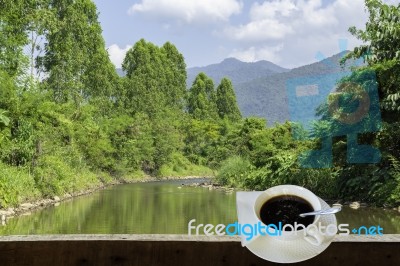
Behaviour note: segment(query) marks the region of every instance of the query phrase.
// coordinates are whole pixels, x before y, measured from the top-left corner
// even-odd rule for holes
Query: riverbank
[[[203,179],[212,179],[212,176],[193,176],[173,177],[175,176],[159,178],[149,176],[145,176],[137,179],[121,179],[115,180],[115,179],[110,182],[103,182],[98,186],[97,186],[73,193],[68,193],[64,195],[56,196],[49,198],[44,198],[33,201],[24,202],[15,207],[4,208],[0,209],[0,224],[4,224],[6,220],[11,219],[18,216],[25,215],[30,215],[34,211],[42,209],[53,205],[58,206],[61,202],[74,199],[74,198],[91,194],[97,191],[105,189],[117,185],[138,183],[155,182],[178,180]]]
[[[210,190],[214,190],[223,191],[227,193],[233,193],[233,192],[238,190],[245,191],[249,191],[251,190],[240,188],[235,188],[224,186],[216,182],[211,181],[209,182],[203,182],[187,184],[184,186],[195,187],[201,187],[206,188]],[[340,206],[340,207],[345,206],[349,207],[352,209],[357,210],[361,208],[371,207],[375,207],[367,203],[359,201],[347,201],[331,199],[324,199],[329,205]],[[393,208],[382,206],[384,207],[379,207],[385,210],[395,210],[399,212],[400,212],[400,206],[397,208]]]

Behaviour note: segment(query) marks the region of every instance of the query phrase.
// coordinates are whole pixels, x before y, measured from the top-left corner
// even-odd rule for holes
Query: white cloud
[[[253,21],[245,25],[241,25],[237,27],[230,27],[225,30],[225,34],[231,38],[236,40],[240,40],[248,42],[259,41],[273,40],[278,39],[283,39],[285,36],[293,31],[291,27],[280,22],[276,20],[264,19],[260,20]]]
[[[360,3],[364,0],[353,0],[350,4],[348,0],[337,0],[326,7],[322,7],[321,0],[274,0],[272,1],[266,1],[262,3],[255,2],[250,9],[250,20],[247,24],[243,24],[233,27],[228,28],[225,32],[230,38],[246,41],[263,41],[279,39],[283,39],[290,35],[314,29],[324,29],[327,27],[338,25],[337,13],[355,6],[354,3]]]
[[[332,0],[323,4],[322,0],[265,0],[261,2],[252,3],[249,13],[249,20],[245,23],[226,27],[223,33],[229,39],[240,41],[240,49],[233,50],[232,56],[236,55],[247,61],[270,58],[275,63],[272,59],[279,60],[285,63],[287,68],[313,62],[316,54],[319,51],[329,56],[340,51],[336,40],[343,38],[349,38],[349,49],[361,43],[348,33],[348,27],[353,26],[363,28],[367,19],[367,15],[365,11],[364,0]],[[282,47],[283,44],[286,50],[270,48]]]
[[[188,24],[193,23],[206,23],[222,21],[228,21],[232,15],[240,13],[243,5],[241,1],[235,0],[159,0],[141,0],[141,2],[135,4],[129,9],[128,13],[132,15],[138,13],[146,14],[150,16],[169,21],[170,20],[180,23],[184,23]]]
[[[236,49],[228,56],[230,57],[234,57],[242,61],[247,62],[254,62],[262,60],[272,61],[270,62],[278,63],[280,62],[280,58],[277,53],[283,49],[283,45],[277,45],[279,46],[270,47],[266,46],[259,48],[254,47],[254,46],[244,50]]]
[[[110,59],[114,65],[118,68],[121,68],[121,66],[126,54],[128,51],[132,46],[127,45],[125,48],[121,48],[116,44],[114,44],[108,47],[108,51]]]
[[[272,19],[276,17],[277,13],[285,17],[289,17],[292,13],[298,9],[294,2],[290,0],[281,0],[283,1],[279,1],[265,2],[261,4],[257,2],[254,3],[250,11],[250,17],[254,20]]]

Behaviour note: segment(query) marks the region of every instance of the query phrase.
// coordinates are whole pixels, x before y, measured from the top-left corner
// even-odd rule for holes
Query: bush
[[[21,202],[34,198],[41,195],[35,186],[35,182],[33,176],[28,173],[25,168],[21,168],[13,167],[0,163],[0,208],[3,208],[16,205]]]
[[[379,167],[377,165],[359,166],[346,167],[346,168],[340,170],[338,181],[340,197],[349,200],[359,200],[371,203],[380,206],[384,205],[397,206],[400,202],[400,163],[393,155],[384,155]]]
[[[37,168],[35,168],[35,178],[44,196],[62,195],[66,193],[71,193],[86,189],[99,184],[100,183],[95,174],[86,169],[72,168],[62,157],[52,155],[50,156],[43,156],[40,161]]]
[[[192,163],[185,157],[180,153],[173,153],[171,156],[171,161],[161,166],[157,173],[157,177],[173,177],[196,176],[214,176],[212,170],[207,167],[199,165],[196,165]]]
[[[242,187],[254,190],[265,190],[274,186],[288,184],[302,186],[312,191],[319,196],[325,198],[335,198],[337,193],[336,186],[336,173],[330,169],[309,169],[298,167],[296,156],[283,153],[269,159],[270,163],[261,168],[254,169],[248,172],[243,179],[242,183]]]
[[[218,172],[217,176],[217,180],[220,184],[230,186],[246,187],[246,180],[248,179],[248,175],[253,168],[254,168],[250,162],[250,161],[246,159],[239,156],[233,156],[224,161],[221,165],[222,165]]]

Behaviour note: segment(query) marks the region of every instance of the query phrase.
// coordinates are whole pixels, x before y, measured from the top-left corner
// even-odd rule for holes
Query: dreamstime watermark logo
[[[364,226],[356,227],[351,230],[349,224],[337,224],[322,225],[321,223],[308,225],[307,227],[301,224],[296,223],[293,225],[287,224],[283,225],[280,221],[278,225],[273,224],[265,225],[261,222],[253,224],[241,224],[237,222],[226,225],[222,224],[215,225],[211,224],[199,224],[195,225],[197,219],[192,219],[188,224],[188,235],[195,235],[197,236],[203,234],[207,236],[211,236],[215,235],[220,236],[229,235],[227,236],[244,235],[247,241],[249,241],[255,237],[260,236],[266,236],[279,237],[284,235],[287,236],[302,234],[305,236],[312,232],[320,232],[318,233],[325,236],[344,235],[350,235],[350,233],[361,235],[383,235],[383,229],[380,225],[374,226]]]
[[[380,151],[376,148],[366,144],[358,145],[358,134],[376,132],[380,130],[382,126],[377,81],[375,71],[368,69],[357,71],[352,71],[351,67],[356,67],[363,64],[362,60],[349,60],[347,66],[341,67],[338,63],[339,58],[326,59],[320,51],[316,57],[321,63],[317,74],[305,74],[289,78],[286,82],[286,87],[290,119],[294,124],[292,132],[294,138],[299,140],[312,139],[320,139],[322,148],[303,153],[299,158],[300,164],[306,168],[323,168],[332,167],[333,162],[332,143],[332,137],[347,136],[347,162],[351,164],[378,163],[382,157]],[[345,55],[348,40],[339,40],[341,55]]]

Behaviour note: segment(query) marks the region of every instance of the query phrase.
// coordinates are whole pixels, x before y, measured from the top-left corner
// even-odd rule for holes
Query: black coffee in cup
[[[260,210],[260,217],[262,222],[266,225],[274,224],[278,227],[280,221],[283,226],[287,224],[294,226],[296,222],[298,226],[299,225],[303,225],[306,227],[314,222],[315,216],[299,217],[300,214],[314,211],[313,207],[309,202],[302,198],[297,196],[291,195],[282,195],[270,199],[263,204]],[[285,230],[287,231],[291,231],[291,227],[286,227]]]

